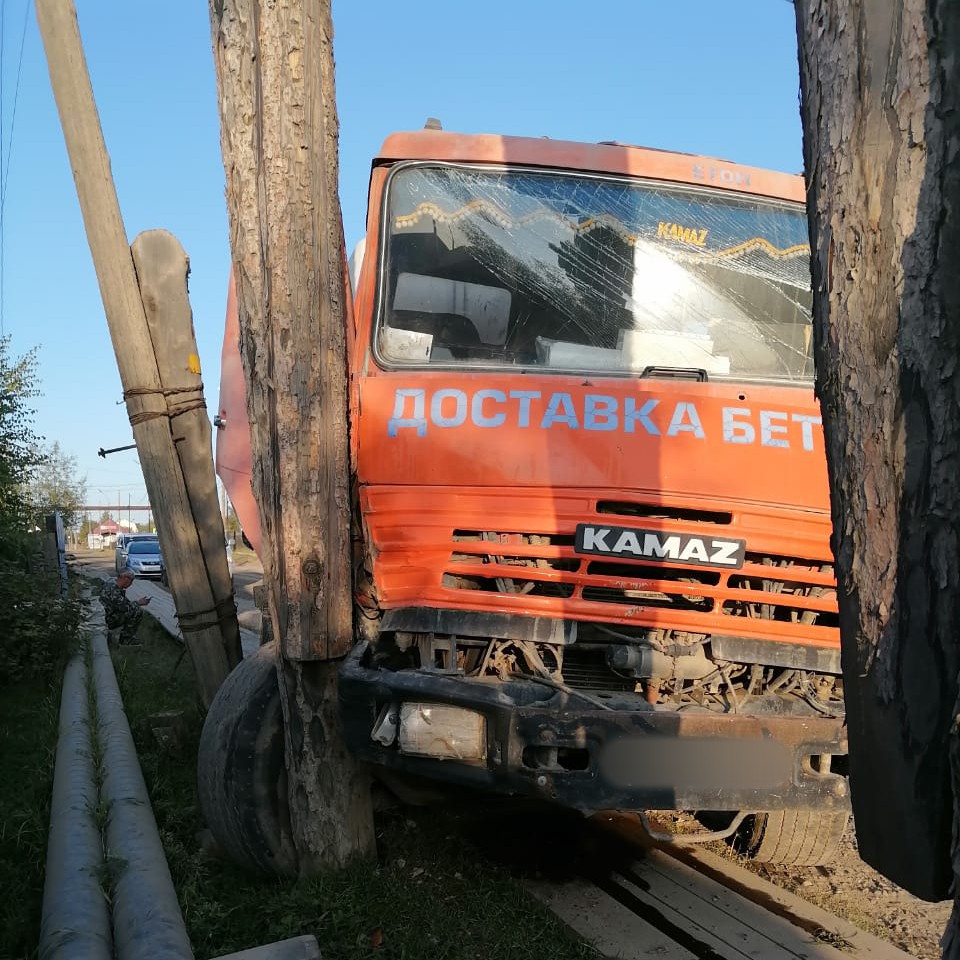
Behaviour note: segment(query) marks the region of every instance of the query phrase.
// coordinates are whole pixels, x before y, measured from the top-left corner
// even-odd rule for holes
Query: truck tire
[[[754,814],[746,818],[740,829],[730,840],[737,851],[758,862],[794,866],[820,866],[833,862],[848,821],[848,813],[811,810],[785,810]]]
[[[282,713],[276,671],[277,646],[271,643],[245,659],[228,675],[212,702],[203,727],[198,752],[198,786],[201,811],[218,846],[231,861],[248,870],[283,875],[296,875],[297,865],[287,806]]]

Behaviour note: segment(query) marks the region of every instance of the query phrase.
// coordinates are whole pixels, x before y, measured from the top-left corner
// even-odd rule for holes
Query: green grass
[[[39,935],[45,859],[59,707],[59,679],[55,682],[43,680],[23,681],[0,690],[0,958],[26,958],[35,956]]]
[[[209,957],[311,932],[319,939],[325,960],[339,960],[374,957],[419,960],[467,960],[471,958],[570,960],[595,956],[593,950],[575,941],[558,919],[532,899],[507,871],[488,863],[458,834],[454,818],[434,809],[422,813],[403,808],[377,817],[378,862],[356,864],[344,870],[297,883],[248,875],[203,854],[196,836],[203,827],[197,806],[194,766],[200,723],[188,660],[174,669],[181,650],[149,616],[141,630],[146,642],[142,648],[121,648],[115,655],[123,694],[175,884],[197,958]],[[142,719],[153,712],[185,709],[187,735],[178,746],[158,746]]]
[[[55,597],[46,609],[50,617],[26,635],[8,627],[4,642],[11,644],[33,644],[26,668],[15,681],[0,685],[0,958],[30,958],[36,955],[39,937],[49,817],[58,727],[60,690],[65,661],[78,642],[78,631],[82,616],[83,581],[70,576],[70,602],[62,603]],[[35,590],[40,580],[31,583]]]

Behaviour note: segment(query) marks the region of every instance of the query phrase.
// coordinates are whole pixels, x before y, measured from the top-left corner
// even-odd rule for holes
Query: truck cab
[[[341,712],[349,748],[390,785],[430,782],[535,798],[588,812],[606,809],[703,811],[748,853],[777,862],[818,863],[830,859],[847,819],[846,746],[825,453],[813,378],[809,253],[802,178],[711,159],[615,144],[586,144],[427,130],[390,136],[372,165],[366,238],[351,266],[355,302],[349,330],[351,449],[362,542],[355,557],[358,642],[340,671]],[[244,510],[243,464],[224,456],[221,470],[248,535],[255,534],[255,510]]]

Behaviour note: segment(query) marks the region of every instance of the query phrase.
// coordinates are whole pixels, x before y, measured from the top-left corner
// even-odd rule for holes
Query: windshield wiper
[[[678,380],[691,380],[701,382],[708,382],[707,370],[699,368],[661,366],[648,366],[642,371],[641,378],[650,378]]]

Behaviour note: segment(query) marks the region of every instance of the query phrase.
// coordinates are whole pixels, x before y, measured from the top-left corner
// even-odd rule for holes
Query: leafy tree
[[[36,379],[37,358],[35,350],[17,359],[12,359],[9,353],[10,337],[0,337],[0,557],[13,557],[21,552],[28,527],[29,507],[23,492],[32,472],[41,460],[38,439],[32,428],[33,414],[28,401],[37,394]]]
[[[60,666],[63,651],[77,634],[83,611],[78,601],[61,599],[56,581],[50,583],[38,559],[42,542],[32,531],[36,524],[30,491],[35,472],[44,463],[40,439],[34,432],[30,399],[37,395],[37,358],[34,350],[17,359],[11,357],[9,337],[0,337],[0,608],[4,613],[4,629],[0,634],[0,686],[30,676],[52,676]]]
[[[239,538],[239,520],[230,502],[228,500],[226,510],[226,515],[224,519],[224,526],[227,537],[235,540]]]
[[[74,527],[80,516],[80,510],[86,498],[86,477],[79,476],[76,457],[69,454],[56,441],[43,450],[40,462],[33,467],[29,491],[30,504],[35,516],[42,516],[58,510],[66,527]]]

